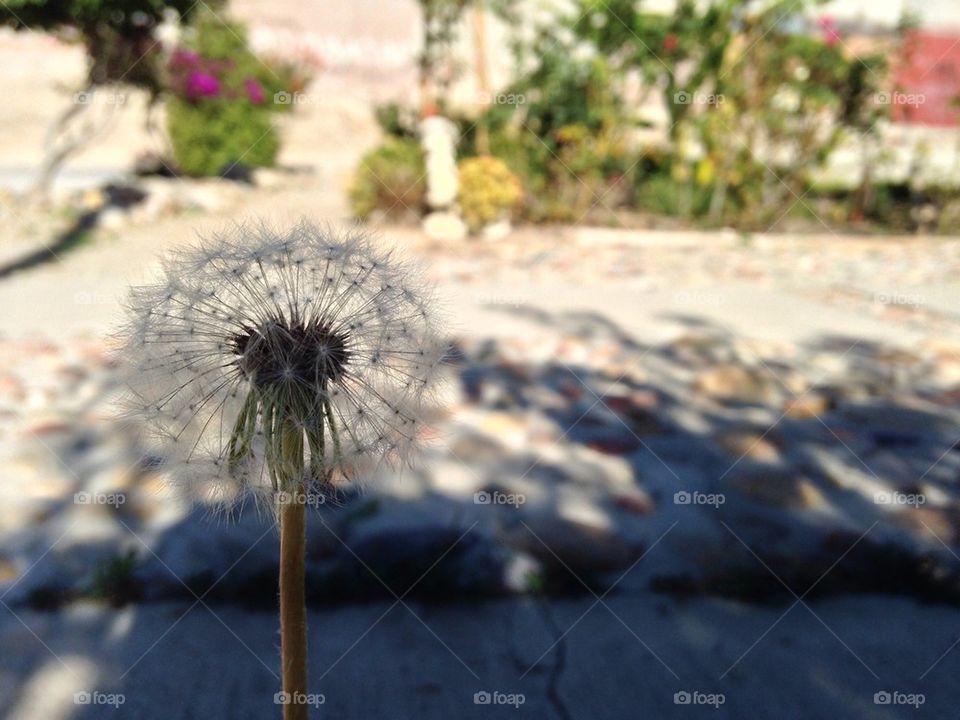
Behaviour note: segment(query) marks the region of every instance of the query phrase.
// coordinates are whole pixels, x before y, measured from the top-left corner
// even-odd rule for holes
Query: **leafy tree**
[[[155,36],[156,27],[170,12],[185,20],[203,4],[190,0],[4,0],[0,5],[0,23],[17,29],[49,32],[83,43],[88,61],[85,89],[77,94],[70,106],[54,122],[47,132],[46,155],[33,191],[41,198],[46,196],[57,172],[66,160],[103,130],[112,114],[123,102],[111,102],[107,119],[92,117],[92,99],[98,87],[110,84],[147,89],[155,99],[161,88],[162,66],[161,46]],[[209,0],[214,7],[220,7],[220,0]]]

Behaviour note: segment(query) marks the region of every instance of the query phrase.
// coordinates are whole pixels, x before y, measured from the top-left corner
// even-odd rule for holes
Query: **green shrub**
[[[271,166],[275,163],[280,144],[278,133],[272,124],[270,112],[252,110],[243,104],[222,100],[195,105],[178,99],[168,102],[167,111],[168,130],[174,151],[174,158],[179,169],[188,175],[205,176],[219,175],[236,163],[254,167]]]
[[[956,236],[960,234],[960,199],[955,199],[946,203],[941,212],[938,221],[937,231],[939,234]]]
[[[459,167],[459,203],[464,220],[472,231],[476,231],[489,224],[509,215],[519,202],[523,193],[520,181],[502,160],[492,157],[475,157],[463,160]]]
[[[636,209],[657,215],[674,216],[681,216],[688,213],[694,217],[703,217],[708,212],[710,200],[709,190],[703,186],[676,179],[665,173],[659,173],[646,178],[637,185],[635,199]]]
[[[279,93],[288,95],[303,83],[297,69],[289,66],[268,67],[249,50],[243,26],[235,23],[225,23],[210,13],[205,13],[198,19],[192,40],[172,54],[167,70],[167,84],[171,97],[167,107],[167,125],[175,161],[181,171],[190,175],[208,176],[221,174],[233,165],[269,166],[274,164],[279,150],[280,139],[272,121],[273,114],[291,108],[289,101],[276,101]]]
[[[632,166],[627,139],[630,126],[636,123],[626,113],[623,101],[616,91],[608,61],[600,56],[583,60],[549,43],[536,51],[537,66],[502,93],[504,97],[514,99],[513,103],[494,104],[479,121],[489,132],[491,154],[503,160],[520,178],[527,193],[522,210],[525,218],[534,221],[581,221],[593,211],[611,209],[623,203],[622,191],[629,191],[630,183],[626,175]]]
[[[418,213],[424,209],[426,192],[424,157],[419,144],[413,140],[389,138],[384,143],[365,154],[358,164],[349,194],[352,209],[356,217],[366,219],[379,210],[392,217],[403,216],[408,210]]]

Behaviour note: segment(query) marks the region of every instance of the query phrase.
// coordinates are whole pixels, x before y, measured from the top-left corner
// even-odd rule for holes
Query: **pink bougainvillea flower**
[[[249,100],[254,104],[262,104],[266,99],[266,94],[261,84],[255,79],[251,77],[247,77],[243,83]]]
[[[220,91],[220,83],[217,77],[207,72],[198,71],[190,74],[186,83],[186,94],[189,99],[194,100],[206,97],[214,97],[218,95]]]
[[[198,53],[180,48],[173,52],[170,60],[170,64],[172,68],[196,67],[199,65],[200,57]]]
[[[826,16],[821,16],[818,21],[818,24],[821,30],[822,36],[825,43],[830,46],[834,45],[840,41],[840,35],[833,18]]]

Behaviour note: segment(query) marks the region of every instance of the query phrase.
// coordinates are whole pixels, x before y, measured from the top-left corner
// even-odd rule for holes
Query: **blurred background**
[[[361,224],[423,266],[443,302],[450,345],[446,395],[413,468],[378,475],[310,517],[308,560],[312,716],[347,718],[956,718],[960,632],[960,8],[955,0],[516,0],[330,0],[321,3],[284,0],[2,0],[0,8],[0,628],[0,717],[32,720],[280,717],[276,584],[278,542],[271,518],[248,511],[229,521],[185,504],[164,483],[164,459],[117,417],[120,384],[111,339],[128,286],[154,276],[158,255],[243,219]]]

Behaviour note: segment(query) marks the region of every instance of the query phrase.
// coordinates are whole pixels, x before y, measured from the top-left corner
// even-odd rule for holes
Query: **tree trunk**
[[[491,101],[489,76],[487,70],[486,45],[486,26],[485,11],[483,3],[479,3],[474,7],[473,18],[475,61],[478,93],[480,97],[480,115],[482,116],[487,110]],[[476,136],[476,147],[478,155],[490,155],[490,143],[488,129],[482,121],[477,127]]]
[[[63,111],[51,125],[47,132],[45,141],[46,149],[45,156],[37,175],[28,193],[31,198],[42,203],[49,199],[50,191],[57,175],[66,161],[91,141],[109,125],[118,106],[125,103],[111,103],[110,110],[100,122],[93,118],[89,118],[71,132],[70,125],[91,111],[90,103],[95,101],[96,85],[89,85],[86,89],[74,96],[70,107]]]

